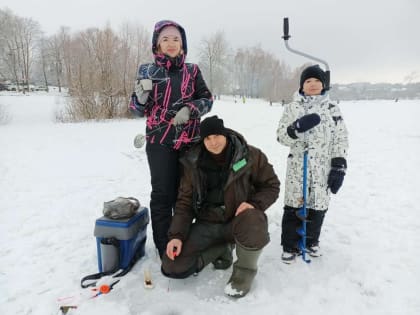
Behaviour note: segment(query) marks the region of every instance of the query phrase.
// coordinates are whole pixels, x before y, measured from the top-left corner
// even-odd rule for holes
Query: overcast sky
[[[223,30],[232,48],[247,47],[259,45],[264,49],[275,54],[282,60],[294,68],[310,60],[303,57],[299,57],[286,50],[283,39],[283,17],[289,17],[291,39],[288,44],[293,48],[326,60],[329,64],[333,83],[347,83],[359,81],[382,82],[404,82],[407,76],[415,71],[418,75],[414,81],[420,81],[420,0],[294,0],[208,0],[204,1],[194,0],[67,0],[0,0],[0,9],[10,8],[17,16],[30,17],[39,22],[44,32],[49,35],[57,32],[60,26],[68,26],[74,31],[83,30],[89,27],[102,27],[108,22],[116,29],[125,21],[136,22],[152,31],[155,22],[164,19],[172,19],[183,25],[186,30],[189,48],[189,62],[196,62],[196,54],[202,38],[213,34],[219,30]]]

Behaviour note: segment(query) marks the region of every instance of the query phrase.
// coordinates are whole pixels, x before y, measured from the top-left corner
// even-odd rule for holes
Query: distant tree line
[[[296,89],[297,83],[302,67],[292,71],[289,66],[261,48],[257,46],[249,48],[241,48],[234,50],[230,49],[227,39],[222,31],[218,31],[212,35],[203,39],[199,48],[199,65],[203,72],[210,89],[215,95],[226,94],[230,94],[248,97],[259,98],[263,98],[271,102],[274,101],[289,100]]]
[[[47,37],[41,32],[39,24],[31,19],[18,17],[8,10],[0,10],[0,80],[6,81],[10,80],[15,84],[17,91],[30,91],[29,84],[35,82],[40,83],[48,87],[52,85],[57,86],[61,93],[62,87],[67,87],[70,98],[70,103],[63,113],[69,120],[103,119],[128,116],[127,103],[133,88],[138,65],[151,59],[150,33],[140,26],[125,24],[117,33],[108,26],[102,29],[92,28],[72,34],[68,28],[62,27],[56,34]]]
[[[399,84],[379,83],[374,84],[366,82],[360,82],[362,83],[340,84],[334,84],[331,89],[330,96],[332,99],[339,100],[361,100],[384,99],[392,99],[396,100],[401,99],[420,99],[420,82],[416,83]]]
[[[136,77],[137,68],[140,63],[152,61],[151,48],[151,35],[143,26],[126,24],[116,31],[109,26],[102,28],[90,28],[73,34],[69,28],[61,27],[56,34],[49,36],[44,35],[38,22],[32,19],[19,17],[9,10],[0,10],[0,82],[12,81],[17,91],[29,91],[31,83],[42,84],[48,92],[49,86],[57,86],[60,92],[64,86],[69,92],[69,105],[62,114],[71,120],[102,119],[128,116],[127,105]],[[301,70],[308,65],[293,69],[273,55],[265,51],[259,46],[235,49],[230,48],[223,31],[219,31],[202,39],[198,48],[199,56],[198,62],[211,91],[216,95],[226,94],[265,99],[270,102],[288,102],[297,88]],[[354,97],[373,98],[379,93],[364,83],[363,87],[334,85],[332,92],[336,99],[348,99]],[[395,98],[395,94],[387,94],[383,91],[385,98]],[[418,92],[407,92],[403,95],[418,95]],[[418,86],[414,85],[414,89],[418,91]],[[411,91],[411,87],[406,88]]]
[[[66,87],[70,96],[71,106],[66,109],[66,114],[77,120],[84,119],[121,117],[127,115],[126,105],[134,85],[137,68],[140,63],[152,61],[151,50],[151,34],[141,26],[126,24],[117,33],[108,26],[101,29],[92,28],[72,34],[69,28],[61,27],[57,33],[51,36],[45,36],[41,30],[39,23],[29,18],[22,18],[7,10],[0,10],[0,80],[13,82],[17,91],[28,92],[30,83],[41,84],[47,88],[52,85],[57,86],[59,90]],[[239,96],[262,98],[272,101],[289,100],[295,89],[299,74],[300,68],[292,71],[290,67],[259,47],[243,48],[235,50],[230,48],[223,32],[219,31],[213,35],[203,38],[199,48],[199,63],[209,87],[215,95],[226,94],[235,94]]]

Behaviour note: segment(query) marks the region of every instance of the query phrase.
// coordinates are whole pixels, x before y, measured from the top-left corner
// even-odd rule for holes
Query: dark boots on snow
[[[210,247],[201,253],[200,258],[198,264],[198,270],[201,271],[204,267],[210,263],[213,263],[215,269],[225,269],[229,268],[232,264],[233,260],[232,253],[232,244],[217,244],[219,245],[214,245]]]
[[[215,269],[222,270],[228,269],[232,264],[233,262],[232,249],[233,251],[234,245],[232,244],[226,244],[224,253],[220,256],[215,259],[212,263]]]

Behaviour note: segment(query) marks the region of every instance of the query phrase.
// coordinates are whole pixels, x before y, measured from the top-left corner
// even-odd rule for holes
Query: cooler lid
[[[142,228],[146,226],[149,222],[149,215],[147,207],[142,207],[137,214],[130,218],[126,219],[122,219],[118,220],[110,219],[104,216],[97,219],[95,225],[94,236],[105,237],[110,237],[111,234],[115,233],[119,235],[124,231],[124,239],[128,239],[132,237]],[[114,232],[119,230],[120,232]]]

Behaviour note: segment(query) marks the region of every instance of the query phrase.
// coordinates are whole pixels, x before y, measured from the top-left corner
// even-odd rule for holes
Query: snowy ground
[[[78,310],[68,314],[110,315],[159,314],[361,314],[420,314],[420,301],[418,290],[420,258],[418,254],[420,239],[419,201],[414,198],[418,193],[420,141],[420,101],[361,101],[340,103],[350,134],[349,167],[342,190],[333,198],[320,240],[325,255],[308,265],[300,261],[290,267],[281,263],[280,233],[283,195],[268,211],[271,239],[261,258],[259,272],[251,292],[244,299],[234,300],[223,295],[223,288],[232,271],[215,271],[208,267],[198,276],[183,280],[168,280],[160,275],[158,261],[154,253],[149,225],[146,255],[111,293],[82,303]],[[62,96],[45,94],[21,95],[0,94],[0,102],[12,118],[9,124],[0,126],[0,314],[28,314],[57,315],[57,298],[80,292],[79,283],[81,277],[97,271],[96,246],[93,231],[95,219],[101,216],[103,202],[119,196],[135,196],[148,207],[150,189],[148,168],[144,149],[135,149],[132,144],[134,135],[144,130],[144,120],[125,120],[69,124],[53,123],[54,111],[66,101]],[[275,141],[275,132],[282,110],[282,106],[269,106],[266,102],[251,100],[244,104],[226,98],[215,103],[212,113],[223,117],[226,125],[243,133],[250,143],[264,150],[275,167],[280,179],[284,181],[287,150]],[[143,289],[143,270],[150,267],[156,287],[152,290]]]

